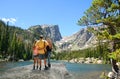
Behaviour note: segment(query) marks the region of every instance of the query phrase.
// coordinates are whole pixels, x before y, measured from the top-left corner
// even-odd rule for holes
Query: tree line
[[[33,38],[29,32],[27,32],[24,30],[18,27],[12,26],[9,25],[9,22],[6,23],[0,20],[0,58],[4,58],[2,59],[8,58],[10,60],[16,60],[16,61],[20,59],[28,60],[32,58],[32,52],[31,48],[32,44],[30,40],[28,39],[31,39],[32,41]]]
[[[105,61],[103,62],[105,63],[109,63],[109,59],[110,59],[108,54],[109,54],[108,48],[107,45],[109,44],[105,43],[106,44],[99,44],[101,45],[97,44],[96,45],[95,47],[85,48],[87,49],[76,50],[72,51],[74,50],[69,51],[71,50],[65,51],[63,51],[57,54],[56,57],[57,60],[69,60],[67,61],[74,59],[78,59],[79,60],[81,58],[97,58]]]

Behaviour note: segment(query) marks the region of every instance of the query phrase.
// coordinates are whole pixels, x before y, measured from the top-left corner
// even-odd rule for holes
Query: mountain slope
[[[97,42],[96,39],[96,37],[94,36],[95,35],[87,31],[87,29],[81,29],[81,30],[71,36],[67,37],[63,37],[63,39],[60,39],[62,40],[56,42],[56,46],[58,46],[58,51],[67,50],[75,50],[84,49],[90,47]]]

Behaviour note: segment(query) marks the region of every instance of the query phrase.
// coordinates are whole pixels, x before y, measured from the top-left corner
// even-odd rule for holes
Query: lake
[[[73,78],[71,79],[100,79],[100,75],[104,72],[107,74],[109,71],[113,71],[111,69],[111,65],[109,64],[87,64],[73,63],[58,61],[56,62],[64,63],[65,64],[68,71],[72,74]]]
[[[107,64],[86,64],[72,63],[61,61],[53,61],[51,62],[58,63],[64,63],[68,71],[71,73],[72,77],[68,79],[100,79],[100,76],[103,71],[107,72],[111,71],[111,65]],[[2,75],[5,71],[14,67],[18,67],[32,64],[34,63],[31,61],[25,61],[23,62],[1,62],[0,65],[0,73],[2,73]]]

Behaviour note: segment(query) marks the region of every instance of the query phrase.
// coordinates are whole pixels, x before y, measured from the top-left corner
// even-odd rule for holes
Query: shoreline
[[[90,59],[90,57],[86,58],[80,57],[82,58],[75,58],[68,60],[60,60],[63,61],[73,63],[79,63],[83,64],[81,63],[90,64],[108,64],[104,62],[105,61],[98,58],[91,57]],[[9,62],[7,59],[0,59],[0,62]],[[25,60],[21,59],[15,62],[21,62]],[[29,61],[31,61],[30,59]],[[13,61],[9,61],[11,62]],[[33,61],[33,60],[32,59],[32,61]]]

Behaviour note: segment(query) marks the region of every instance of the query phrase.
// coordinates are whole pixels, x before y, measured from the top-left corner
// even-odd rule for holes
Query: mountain
[[[94,43],[95,45],[96,41],[97,43],[96,38],[93,33],[88,32],[87,29],[82,29],[76,33],[72,35],[67,37],[63,37],[63,39],[60,39],[62,40],[56,42],[56,46],[59,48],[57,48],[58,50],[56,51],[69,50],[76,50],[83,49],[93,46]]]
[[[57,25],[49,25],[45,24],[47,25],[38,25],[32,26],[29,28],[28,29],[29,32],[33,33],[36,38],[39,39],[39,35],[41,34],[45,36],[46,38],[46,36],[51,38],[53,42],[60,41],[62,38],[61,34],[59,30],[59,26]]]

